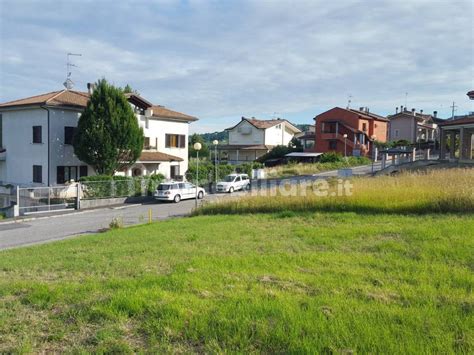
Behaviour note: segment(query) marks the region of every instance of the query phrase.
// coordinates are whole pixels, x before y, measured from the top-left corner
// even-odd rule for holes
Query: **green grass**
[[[244,352],[342,353],[351,351],[361,353],[473,353],[474,299],[473,295],[474,277],[474,219],[472,214],[407,216],[386,214],[283,212],[274,214],[193,217],[130,228],[43,245],[0,252],[0,352],[209,352]]]

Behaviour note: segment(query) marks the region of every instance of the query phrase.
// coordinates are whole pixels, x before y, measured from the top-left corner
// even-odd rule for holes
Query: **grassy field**
[[[0,352],[165,352],[172,353],[197,352],[388,353],[472,353],[474,349],[474,216],[468,204],[464,212],[450,213],[398,214],[387,208],[346,212],[297,211],[281,208],[281,213],[201,216],[171,220],[43,245],[0,252]],[[401,177],[394,180],[406,188],[410,177]],[[462,177],[470,178],[469,172],[462,171],[457,183]]]
[[[307,186],[303,195],[300,188],[293,196],[291,188],[285,189],[282,194],[277,188],[273,191],[260,191],[254,192],[255,196],[233,199],[227,199],[221,200],[217,203],[209,203],[194,214],[210,214],[271,213],[289,211],[293,212],[326,211],[368,213],[413,213],[417,214],[436,213],[474,213],[474,169],[450,169],[448,170],[429,170],[424,172],[402,174],[395,177],[385,176],[374,178],[354,178],[350,180],[351,185],[350,194],[339,194],[338,190],[344,192],[342,180],[332,179],[325,190],[318,185]],[[315,191],[321,193],[326,191],[327,196],[316,196]]]

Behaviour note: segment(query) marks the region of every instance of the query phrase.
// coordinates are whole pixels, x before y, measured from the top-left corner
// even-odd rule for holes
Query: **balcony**
[[[4,148],[0,148],[0,161],[5,161],[6,159],[6,154],[7,156],[6,149]]]

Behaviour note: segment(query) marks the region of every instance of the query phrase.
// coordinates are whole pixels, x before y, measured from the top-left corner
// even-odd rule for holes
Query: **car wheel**
[[[229,193],[233,193],[234,192],[234,188],[232,187],[229,188]]]
[[[201,190],[198,194],[198,199],[203,199],[204,195],[202,191]]]
[[[175,203],[179,203],[181,200],[181,196],[179,195],[175,195],[174,200]]]

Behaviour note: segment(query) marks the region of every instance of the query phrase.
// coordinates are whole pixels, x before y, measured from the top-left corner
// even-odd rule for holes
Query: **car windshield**
[[[167,184],[161,184],[158,186],[158,190],[160,191],[169,190],[171,189],[171,185]]]
[[[233,182],[235,178],[235,176],[229,175],[225,177],[224,180],[226,182]]]

